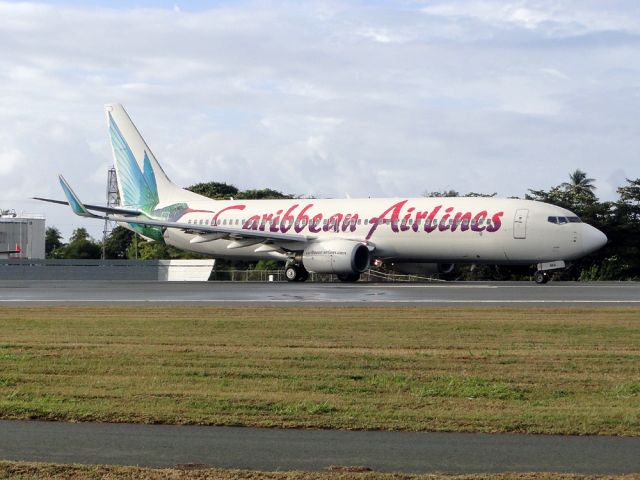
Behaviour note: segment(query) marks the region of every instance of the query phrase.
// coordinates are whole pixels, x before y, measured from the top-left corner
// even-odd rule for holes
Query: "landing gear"
[[[342,282],[348,282],[352,283],[358,281],[360,277],[360,273],[352,273],[350,274],[337,274],[337,278]]]
[[[534,280],[536,284],[546,284],[550,279],[550,273],[553,271],[557,271],[565,268],[568,265],[562,260],[556,260],[556,261],[540,263],[537,264],[537,269],[534,275]]]
[[[295,281],[303,282],[307,280],[309,276],[309,272],[301,265],[296,265],[292,264],[287,266],[285,270],[285,276],[288,282],[293,282],[297,282]]]
[[[547,272],[539,270],[535,272],[534,276],[534,280],[536,284],[546,284],[549,280],[550,278]]]

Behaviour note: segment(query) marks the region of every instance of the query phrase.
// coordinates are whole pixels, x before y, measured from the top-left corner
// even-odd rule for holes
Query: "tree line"
[[[524,198],[548,203],[568,209],[580,216],[583,221],[592,225],[605,233],[610,241],[606,246],[590,255],[576,261],[567,269],[555,275],[561,278],[575,280],[640,280],[640,178],[633,180],[627,178],[625,184],[617,189],[618,199],[610,201],[600,201],[595,192],[594,180],[581,170],[576,170],[569,175],[569,180],[547,190],[537,190],[529,189]],[[45,247],[47,258],[97,259],[104,253],[105,259],[171,259],[204,258],[200,255],[182,251],[160,243],[146,241],[124,228],[117,225],[103,243],[92,239],[84,228],[75,229],[68,243],[63,243],[60,231],[53,226],[46,229]],[[284,199],[297,197],[268,188],[242,191],[232,185],[218,182],[192,184],[189,190],[213,199]],[[519,267],[477,265],[458,267],[453,274],[458,279],[521,279],[531,275],[533,269],[529,266]],[[218,267],[255,268],[255,262],[231,262],[217,260]],[[450,190],[441,192],[425,192],[424,196],[462,196],[458,191]],[[278,268],[277,262],[259,262],[258,268]],[[472,192],[463,195],[473,197],[491,197],[497,195]]]

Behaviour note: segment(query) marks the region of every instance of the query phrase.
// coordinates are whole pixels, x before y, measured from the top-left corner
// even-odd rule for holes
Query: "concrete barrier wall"
[[[0,261],[0,279],[5,280],[121,280],[130,281],[134,280],[147,281],[207,281],[211,275],[216,260],[88,260],[32,260],[10,259]]]

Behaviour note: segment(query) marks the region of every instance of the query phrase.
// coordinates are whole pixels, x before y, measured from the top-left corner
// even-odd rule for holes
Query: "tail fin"
[[[172,183],[167,176],[126,112],[122,105],[116,104],[104,105],[109,129],[121,203],[124,207],[133,207],[149,213],[162,201],[170,201],[179,188]]]

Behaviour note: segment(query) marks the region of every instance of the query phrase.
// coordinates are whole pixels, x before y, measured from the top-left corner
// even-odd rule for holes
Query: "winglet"
[[[96,215],[90,213],[82,203],[66,181],[62,175],[59,175],[59,180],[65,195],[74,213],[77,215],[85,217],[96,217]]]

